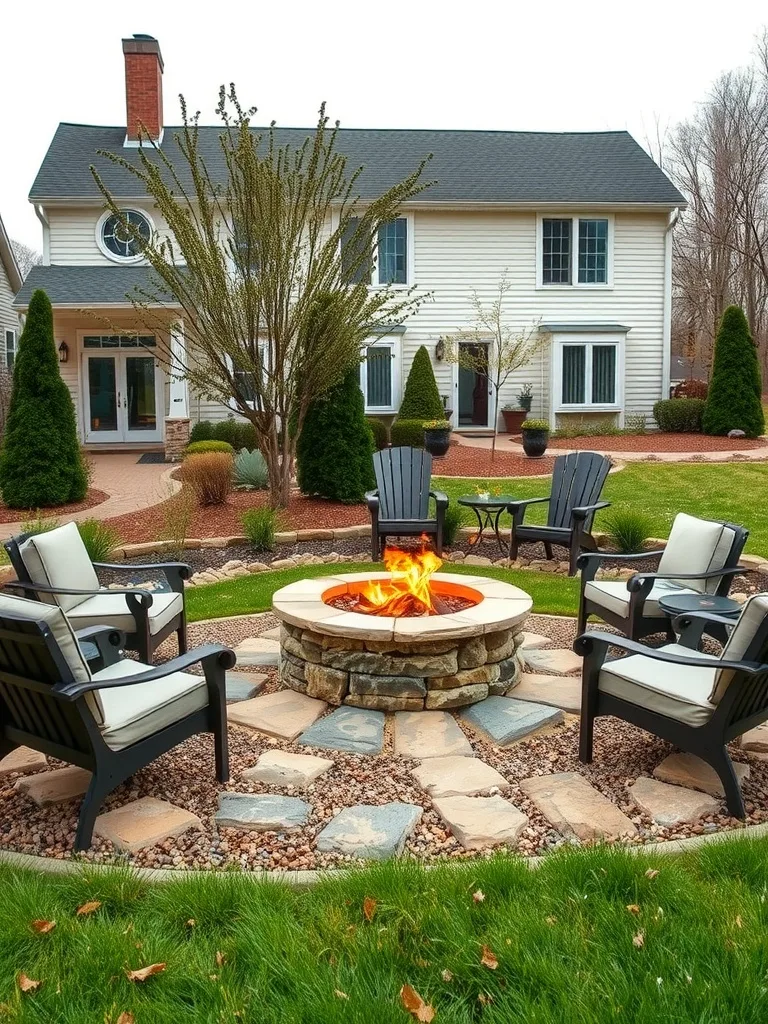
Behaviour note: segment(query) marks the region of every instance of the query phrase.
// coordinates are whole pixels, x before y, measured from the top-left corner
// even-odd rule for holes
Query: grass
[[[338,569],[333,565],[313,565],[255,574],[213,584],[190,588],[186,592],[187,613],[189,621],[199,621],[211,618],[259,612],[270,610],[273,593],[282,586],[301,579],[332,574],[334,570],[348,572],[381,571],[381,564],[367,563],[345,563]],[[531,571],[446,564],[446,571],[485,576],[506,581],[520,587],[532,596],[534,603],[534,612],[546,614],[576,615],[578,608],[578,580]]]
[[[400,1005],[400,987],[409,983],[435,1011],[435,1024],[583,1024],[684,1022],[756,1024],[768,1016],[766,980],[768,841],[740,839],[679,857],[644,856],[607,848],[563,852],[550,856],[536,872],[509,856],[425,870],[412,863],[393,863],[356,871],[305,890],[290,889],[277,882],[253,882],[235,873],[150,886],[123,870],[52,877],[0,866],[0,1019],[26,1024],[116,1024],[120,1019],[142,1024],[406,1024],[411,1019]],[[128,981],[125,970],[164,962],[166,970],[142,983]],[[25,995],[16,984],[20,972],[41,985]],[[31,921],[56,921],[54,930],[36,935]],[[76,908],[89,901],[101,901],[94,913],[77,917]],[[481,963],[484,946],[499,961],[495,970]],[[375,912],[368,922],[362,909],[366,899]]]

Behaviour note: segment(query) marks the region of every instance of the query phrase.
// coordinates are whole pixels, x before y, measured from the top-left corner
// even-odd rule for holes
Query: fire
[[[384,555],[384,563],[386,570],[395,574],[393,580],[381,581],[372,581],[361,590],[358,598],[359,610],[368,614],[394,617],[439,614],[440,610],[435,605],[435,598],[430,589],[430,576],[442,566],[442,560],[426,545],[419,549],[411,551],[395,548],[386,548]]]

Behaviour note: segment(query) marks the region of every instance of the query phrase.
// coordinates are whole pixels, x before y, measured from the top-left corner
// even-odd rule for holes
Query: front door
[[[471,359],[472,367],[462,364],[461,357],[457,366],[457,377],[455,381],[455,390],[457,394],[457,416],[459,428],[488,428],[489,418],[489,393],[490,387],[487,374],[489,347],[487,343],[459,342],[460,357],[463,352]]]
[[[84,355],[85,437],[87,443],[144,442],[162,441],[162,373],[157,367],[155,357],[140,351],[121,351],[109,352],[101,350],[97,352],[86,351]]]

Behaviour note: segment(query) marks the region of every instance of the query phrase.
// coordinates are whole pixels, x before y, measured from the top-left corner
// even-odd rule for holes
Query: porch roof
[[[14,301],[14,308],[26,309],[35,290],[42,289],[46,292],[54,308],[133,307],[129,297],[137,289],[157,294],[162,292],[157,278],[149,266],[68,266],[38,265],[31,269]]]

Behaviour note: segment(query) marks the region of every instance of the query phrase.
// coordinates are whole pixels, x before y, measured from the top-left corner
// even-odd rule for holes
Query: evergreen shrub
[[[222,452],[234,456],[234,450],[231,444],[225,441],[215,440],[203,440],[190,443],[184,450],[184,458],[195,455],[216,452]]]
[[[425,448],[424,433],[424,421],[420,419],[398,419],[392,425],[390,432],[392,447],[404,447]]]
[[[712,374],[702,420],[703,431],[710,435],[724,435],[735,429],[742,430],[749,437],[758,437],[764,432],[765,426],[761,398],[762,384],[757,352],[746,317],[739,306],[731,305],[724,312],[716,339]]]
[[[367,422],[372,432],[376,449],[379,450],[386,448],[389,442],[389,431],[386,423],[382,420],[374,418],[368,418]]]
[[[199,421],[192,426],[190,433],[190,443],[195,443],[201,441],[214,440],[214,424],[210,421]]]
[[[653,415],[661,431],[677,433],[701,432],[702,426],[702,417],[706,403],[704,399],[696,398],[673,398],[656,402],[653,407]]]
[[[398,415],[399,420],[427,420],[444,418],[445,410],[437,386],[430,357],[426,347],[422,345],[416,353],[407,378],[405,389]]]

